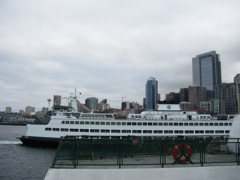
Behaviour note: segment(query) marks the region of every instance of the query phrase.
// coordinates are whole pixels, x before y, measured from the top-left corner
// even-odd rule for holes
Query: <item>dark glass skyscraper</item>
[[[192,67],[193,81],[193,85],[196,86],[202,86],[208,88],[206,89],[212,91],[214,90],[214,86],[222,83],[221,74],[221,63],[219,59],[219,55],[215,53],[217,52],[216,51],[212,51],[210,52],[198,55],[194,58],[192,60]]]
[[[156,81],[156,79],[152,77],[151,77],[147,80],[146,87],[146,92],[145,90],[146,96],[145,94],[146,100],[146,109],[149,110],[151,109],[154,110],[156,109],[156,105],[158,100],[159,100],[158,89],[158,81]]]

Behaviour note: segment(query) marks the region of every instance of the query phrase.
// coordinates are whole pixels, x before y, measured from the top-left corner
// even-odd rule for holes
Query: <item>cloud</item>
[[[22,0],[24,1],[0,1],[0,84],[2,88],[0,96],[0,110],[4,110],[9,105],[16,109],[22,109],[28,105],[35,106],[39,109],[44,106],[48,106],[46,99],[58,93],[66,96],[77,88],[82,92],[80,99],[83,103],[87,97],[95,96],[100,99],[107,98],[112,107],[120,107],[121,100],[114,97],[126,96],[126,100],[142,103],[142,99],[145,95],[145,84],[148,78],[152,76],[158,80],[159,90],[163,98],[166,93],[173,91],[178,92],[180,88],[189,86],[192,82],[192,72],[191,68],[192,58],[199,54],[215,50],[221,55],[223,81],[230,82],[239,71],[239,56],[240,18],[238,10],[240,2],[236,0],[226,1],[222,0],[204,1],[152,0],[113,1],[107,0],[99,1],[95,0],[85,1],[44,0],[40,1]]]

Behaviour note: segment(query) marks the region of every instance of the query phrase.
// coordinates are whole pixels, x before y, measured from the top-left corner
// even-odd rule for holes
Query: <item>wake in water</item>
[[[4,140],[0,140],[0,145],[3,144],[21,144],[21,141],[17,141],[16,139],[16,141]]]

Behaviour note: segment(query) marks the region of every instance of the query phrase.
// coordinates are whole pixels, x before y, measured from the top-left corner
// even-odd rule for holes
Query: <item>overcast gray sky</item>
[[[48,107],[47,99],[55,95],[67,96],[76,89],[83,94],[78,98],[83,103],[87,97],[96,97],[100,100],[107,98],[111,107],[120,107],[121,99],[116,97],[126,96],[126,101],[135,101],[142,104],[142,99],[145,95],[145,85],[148,77],[155,77],[159,84],[159,91],[162,101],[168,92],[179,92],[180,88],[187,87],[192,84],[192,58],[199,54],[214,50],[220,55],[222,66],[222,76],[223,82],[233,82],[233,77],[240,72],[240,19],[240,0],[99,0],[0,0],[0,111],[4,111],[6,106],[11,106],[15,112],[29,105],[34,106],[38,111],[43,106]]]

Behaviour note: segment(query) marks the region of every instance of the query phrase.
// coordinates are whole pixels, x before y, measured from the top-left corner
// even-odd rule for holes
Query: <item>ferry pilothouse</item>
[[[129,114],[127,119],[115,119],[114,114],[94,113],[81,113],[77,111],[76,92],[74,96],[70,96],[70,102],[71,106],[54,106],[51,118],[48,124],[44,125],[30,124],[27,125],[27,131],[25,135],[19,138],[24,145],[36,145],[57,146],[63,136],[77,136],[87,138],[117,138],[146,137],[152,138],[159,137],[180,137],[204,137],[229,136],[232,121],[231,119],[227,120],[214,120],[209,114],[199,114],[195,112],[183,111],[180,109],[180,105],[176,104],[159,104],[157,110],[158,111],[145,111],[140,114]]]

